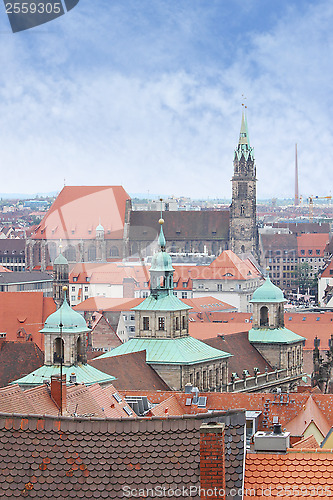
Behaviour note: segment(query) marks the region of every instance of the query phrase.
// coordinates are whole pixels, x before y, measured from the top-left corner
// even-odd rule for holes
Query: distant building
[[[24,239],[15,239],[7,238],[5,239],[0,239],[0,264],[9,269],[13,271],[25,271],[25,246],[26,244]]]

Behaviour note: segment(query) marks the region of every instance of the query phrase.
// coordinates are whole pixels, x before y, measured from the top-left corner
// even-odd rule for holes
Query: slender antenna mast
[[[297,142],[295,145],[295,203],[294,201],[295,206],[298,206],[299,204],[299,195],[298,176],[298,166],[297,147]]]

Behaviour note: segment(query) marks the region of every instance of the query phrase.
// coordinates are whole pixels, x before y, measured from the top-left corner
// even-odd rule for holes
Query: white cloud
[[[167,15],[165,25],[154,28],[151,19],[138,10],[130,13],[116,3],[107,16],[97,9],[96,17],[90,16],[93,4],[85,4],[85,9],[78,9],[54,22],[53,28],[37,35],[3,36],[0,62],[5,69],[0,76],[0,142],[3,177],[2,191],[47,191],[60,189],[65,177],[67,184],[122,184],[128,192],[159,192],[200,197],[230,196],[233,152],[238,139],[241,95],[247,96],[250,137],[257,161],[259,196],[293,196],[294,142],[299,144],[300,190],[305,194],[327,194],[332,184],[332,142],[330,89],[332,70],[331,53],[333,38],[330,28],[333,10],[329,1],[321,1],[301,12],[290,9],[270,32],[247,32],[243,38],[237,33],[236,57],[226,63],[225,53],[218,61],[212,47],[215,34],[209,39],[214,9],[219,13],[216,1],[210,10],[185,10],[183,2],[177,11],[163,10]],[[229,46],[224,38],[215,42],[219,48]],[[154,11],[154,19],[164,13]],[[123,24],[123,38],[118,39]]]

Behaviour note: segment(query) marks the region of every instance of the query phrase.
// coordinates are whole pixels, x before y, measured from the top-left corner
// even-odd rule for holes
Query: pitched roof
[[[122,186],[65,186],[61,191],[32,236],[32,239],[62,240],[94,239],[96,236],[96,228],[100,220],[105,230],[105,239],[122,239],[125,220],[126,203],[130,198]]]
[[[181,490],[200,483],[200,426],[209,415],[162,419],[154,417],[147,419],[130,418],[126,419],[113,419],[34,416],[0,414],[0,468],[3,472],[0,493],[2,498],[13,498],[17,496],[28,496],[42,498],[93,498],[97,499],[104,498],[120,499],[124,494],[124,485],[136,492],[141,487],[151,491],[162,485],[168,490]],[[225,452],[226,488],[243,488],[244,448],[244,432],[245,416],[243,411],[224,413],[210,414],[209,418],[221,421],[228,424],[225,428]],[[193,499],[198,500],[200,495],[194,495]]]
[[[34,342],[43,350],[43,337],[40,331],[47,317],[56,310],[56,306],[52,297],[44,297],[42,292],[0,292],[0,333],[6,333],[6,340],[14,341],[23,340],[21,341],[30,340]]]
[[[133,338],[116,348],[104,354],[96,359],[101,359],[118,355],[146,350],[147,363],[156,364],[174,364],[189,365],[206,361],[230,357],[230,354],[213,348],[190,336],[184,336],[186,337],[158,339],[150,338]]]
[[[298,256],[305,256],[310,257],[309,249],[311,252],[311,256],[316,258],[320,257],[324,257],[325,246],[329,243],[329,232],[325,233],[318,233],[302,234],[297,236]],[[305,252],[302,255],[302,249]],[[316,252],[319,251],[319,253]]]
[[[89,361],[89,364],[105,373],[112,375],[117,378],[111,383],[119,390],[127,389],[138,390],[146,390],[165,391],[170,389],[166,383],[161,378],[146,362],[146,351],[140,351],[117,356],[113,356],[106,358],[93,359]]]
[[[319,408],[314,399],[312,395],[310,395],[302,409],[295,418],[288,422],[286,428],[294,435],[303,435],[306,430],[312,421],[315,424],[323,436],[325,437],[329,431],[331,427],[325,416]]]
[[[62,367],[63,374],[66,375],[67,384],[70,384],[70,375],[74,373],[76,376],[77,383],[83,383],[87,386],[97,383],[102,384],[109,383],[114,380],[113,376],[102,372],[94,367],[87,364],[77,364],[79,365],[65,366]],[[50,382],[52,375],[59,375],[60,365],[52,365],[50,366],[44,365],[25,376],[15,380],[14,383],[18,384],[22,387],[33,387],[43,384],[46,379]]]
[[[303,450],[310,449],[315,449],[319,447],[317,441],[313,435],[311,435],[307,437],[302,439],[294,444],[293,447],[294,448],[295,448]]]
[[[262,496],[263,489],[267,492],[267,498],[274,499],[276,498],[299,497],[307,499],[314,498],[327,497],[333,488],[333,453],[331,452],[316,450],[312,452],[293,449],[284,454],[272,453],[247,453],[246,458],[245,469],[244,500],[261,499],[265,498],[265,492]]]
[[[187,239],[200,241],[205,240],[228,240],[229,224],[229,210],[221,211],[164,211],[163,216],[165,221],[164,228],[164,234],[169,246],[172,247],[172,241],[183,240]],[[152,242],[158,237],[158,231],[157,222],[160,217],[160,212],[152,211],[132,211],[130,214],[130,224],[129,237],[130,241],[147,241]]]
[[[52,275],[48,273],[37,271],[13,271],[9,273],[5,273],[2,275],[0,275],[0,283],[4,283],[8,284],[15,283],[19,283],[42,282],[48,282],[52,283],[53,279]]]
[[[44,364],[44,354],[35,342],[13,342],[2,340],[0,340],[0,387],[6,386],[11,382],[33,371]]]
[[[249,331],[248,338],[251,343],[279,344],[289,344],[305,340],[304,338],[288,329],[284,327],[272,329],[257,328],[253,328]]]
[[[269,373],[274,370],[269,363],[264,359],[257,349],[251,345],[248,339],[248,332],[241,332],[212,338],[204,340],[204,342],[213,347],[229,353],[233,355],[228,362],[228,368],[229,380],[231,379],[232,373],[237,373],[241,378],[243,370],[248,370],[251,375],[253,375],[253,371],[255,367],[258,368],[260,373],[265,373],[266,367]]]
[[[327,311],[322,313],[312,312],[285,312],[284,316],[285,326],[287,329],[305,338],[305,349],[313,349],[314,344],[314,340],[316,336],[321,339],[320,349],[327,349],[329,340],[332,332],[333,312]],[[245,331],[249,331],[252,327],[252,313],[226,312],[222,311],[213,315],[214,323],[208,323],[206,315],[200,316],[200,322],[191,320],[189,324],[189,332],[194,337],[202,340],[206,338],[210,338],[219,334],[226,334]],[[193,315],[192,318],[199,319]]]
[[[124,298],[111,298],[96,296],[98,297],[91,297],[73,307],[74,310],[79,311],[89,311],[93,312],[97,311],[101,312],[110,311],[130,311],[134,307],[139,304],[145,299],[141,298],[136,298],[132,299]]]

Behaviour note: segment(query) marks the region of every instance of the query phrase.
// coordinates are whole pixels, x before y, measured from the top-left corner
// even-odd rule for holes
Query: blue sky
[[[333,72],[333,3],[329,0],[302,1],[236,0],[80,0],[79,4],[69,13],[49,23],[25,32],[12,34],[3,4],[0,10],[0,161],[2,172],[2,192],[44,192],[60,190],[66,178],[66,185],[93,184],[122,184],[129,193],[159,193],[200,197],[230,197],[233,153],[238,140],[242,101],[247,104],[250,138],[256,157],[259,197],[292,197],[294,188],[294,149],[297,141],[299,154],[300,192],[304,195],[330,195],[333,177],[333,142],[331,89]]]

